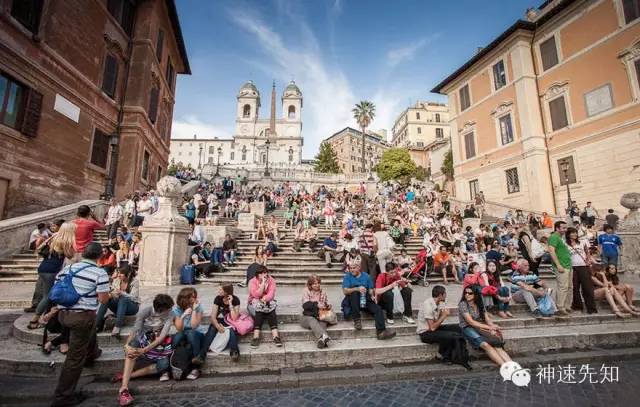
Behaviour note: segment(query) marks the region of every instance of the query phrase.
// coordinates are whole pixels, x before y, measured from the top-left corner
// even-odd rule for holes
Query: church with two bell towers
[[[170,158],[172,162],[179,163],[197,168],[207,165],[252,169],[265,167],[268,158],[270,168],[295,168],[301,166],[303,139],[302,134],[302,118],[303,98],[300,90],[294,81],[289,82],[281,95],[281,115],[277,118],[276,107],[276,86],[273,82],[270,101],[270,113],[268,117],[261,117],[261,95],[253,81],[247,81],[240,89],[237,95],[236,122],[233,139],[205,138],[200,135],[191,139],[172,139]]]

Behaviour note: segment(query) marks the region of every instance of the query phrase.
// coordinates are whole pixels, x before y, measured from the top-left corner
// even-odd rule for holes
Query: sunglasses
[[[467,295],[473,295],[475,294],[471,291],[465,291],[464,294]]]

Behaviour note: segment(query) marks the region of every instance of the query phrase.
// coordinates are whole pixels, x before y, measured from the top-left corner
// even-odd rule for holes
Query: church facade
[[[248,81],[240,89],[237,95],[235,129],[232,139],[207,138],[179,139],[171,139],[170,162],[186,164],[197,170],[210,165],[236,168],[253,169],[266,167],[268,161],[269,168],[297,168],[301,165],[303,144],[301,115],[303,104],[302,93],[294,81],[290,81],[280,97],[282,116],[276,118],[276,87],[273,83],[270,101],[270,114],[265,118],[261,118],[261,94],[252,81]]]

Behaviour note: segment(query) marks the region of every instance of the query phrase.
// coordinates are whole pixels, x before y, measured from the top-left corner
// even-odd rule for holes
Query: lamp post
[[[270,176],[269,169],[269,150],[270,142],[268,138],[265,143],[266,149],[266,154],[264,177],[268,177]]]
[[[219,169],[222,152],[222,148],[219,146],[217,150],[217,161],[215,177],[218,177],[219,175]]]
[[[569,163],[567,160],[563,160],[560,165],[561,165],[561,169],[564,175],[564,178],[567,190],[567,215],[569,215],[571,211],[572,203],[571,194],[570,196],[569,175]]]
[[[199,179],[202,179],[202,161],[203,145],[204,144],[200,143],[199,148],[199,162],[198,167],[199,175]],[[196,138],[196,135],[194,135],[194,138]]]

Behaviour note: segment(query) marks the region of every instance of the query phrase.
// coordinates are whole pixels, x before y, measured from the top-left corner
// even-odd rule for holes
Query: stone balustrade
[[[0,257],[7,257],[24,249],[28,244],[28,240],[31,232],[36,228],[39,223],[51,223],[59,219],[70,220],[75,219],[78,207],[82,205],[88,205],[93,211],[97,219],[101,219],[105,216],[108,206],[108,202],[100,200],[84,200],[75,203],[31,214],[21,216],[0,221]]]

